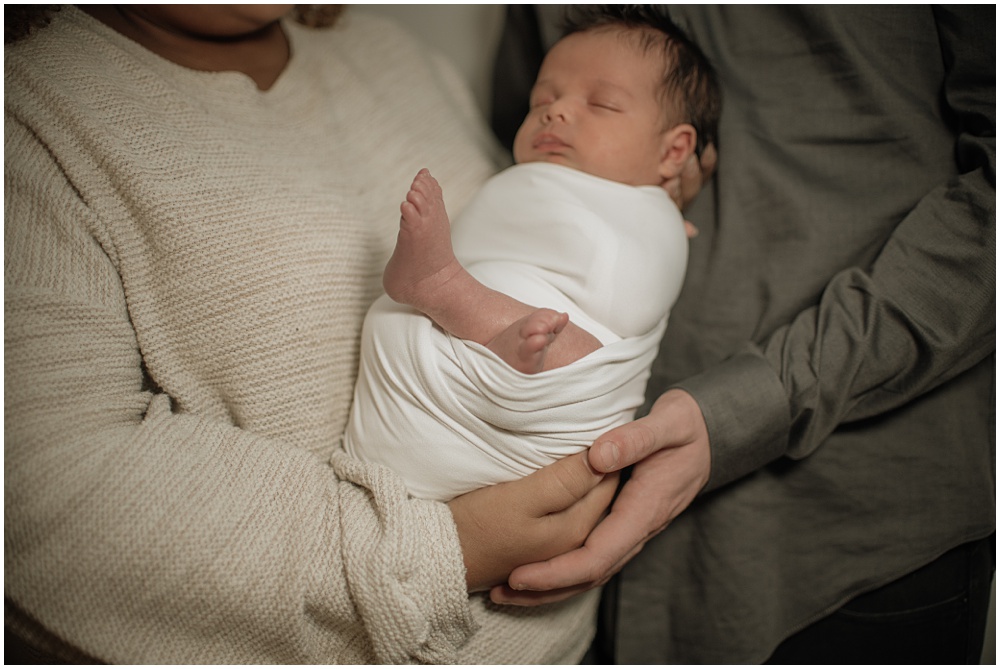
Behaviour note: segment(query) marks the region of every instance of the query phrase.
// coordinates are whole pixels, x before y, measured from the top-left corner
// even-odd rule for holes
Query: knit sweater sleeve
[[[390,475],[353,463],[338,472],[368,486],[364,489],[340,479],[325,459],[220,419],[181,412],[144,372],[144,357],[130,317],[113,240],[106,237],[90,203],[85,203],[36,135],[5,114],[5,599],[7,624],[40,647],[68,659],[94,658],[114,662],[234,663],[448,661],[475,626],[469,613],[456,531],[446,505],[410,500]]]

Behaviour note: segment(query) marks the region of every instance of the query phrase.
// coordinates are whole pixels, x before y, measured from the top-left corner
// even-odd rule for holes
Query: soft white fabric
[[[393,470],[349,458],[337,449],[354,391],[362,317],[380,292],[380,276],[396,235],[399,199],[421,165],[435,171],[456,211],[494,171],[488,136],[458,75],[392,24],[350,13],[332,30],[314,31],[288,24],[293,58],[271,91],[260,92],[244,74],[191,71],[160,58],[70,6],[35,35],[5,48],[5,329],[4,560],[5,627],[62,659],[161,664],[559,663],[580,661],[593,633],[597,592],[541,609],[502,608],[466,594],[462,555],[452,516],[444,504],[412,499]]]
[[[688,246],[681,213],[662,189],[654,186],[632,187],[549,162],[512,166],[489,180],[470,202],[454,225],[453,237],[456,255],[481,282],[528,304],[568,311],[576,323],[606,343],[618,338],[641,336],[649,332],[668,314],[679,293],[686,268]]]
[[[479,487],[517,478],[586,447],[604,432],[631,419],[642,400],[649,370],[685,272],[687,244],[680,213],[660,187],[630,187],[554,164],[536,163],[512,167],[489,180],[454,225],[456,255],[481,282],[530,305],[568,312],[572,320],[599,338],[605,346],[571,365],[532,375],[516,371],[483,346],[451,336],[419,312],[383,297],[372,306],[363,329],[361,370],[344,445],[350,454],[397,469],[415,496],[445,500]]]

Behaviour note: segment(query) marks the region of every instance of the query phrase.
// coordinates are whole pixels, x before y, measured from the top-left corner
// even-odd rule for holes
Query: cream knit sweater
[[[70,7],[47,28],[5,50],[5,622],[21,636],[62,657],[133,663],[576,662],[590,640],[595,593],[562,605],[530,610],[495,607],[465,593],[461,556],[452,519],[444,504],[409,499],[395,473],[349,459],[338,450],[355,380],[361,319],[380,290],[380,273],[395,238],[399,202],[418,167],[429,166],[443,183],[454,212],[495,169],[491,144],[458,77],[393,26],[351,14],[333,31],[314,31],[287,25],[294,57],[272,90],[261,92],[242,74],[195,72],[163,60]]]

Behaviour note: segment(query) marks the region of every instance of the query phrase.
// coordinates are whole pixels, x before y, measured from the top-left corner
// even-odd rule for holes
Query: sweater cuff
[[[733,481],[761,467],[783,455],[786,451],[790,427],[790,410],[784,388],[772,367],[758,355],[748,351],[740,353],[720,364],[673,386],[689,393],[699,405],[707,426],[711,448],[711,475],[704,491],[715,489]]]
[[[330,459],[334,471],[342,480],[338,487],[341,530],[340,545],[350,597],[367,632],[378,663],[385,664],[417,663],[438,664],[454,662],[458,650],[480,626],[473,618],[466,589],[465,570],[457,531],[449,507],[440,502],[410,498],[400,477],[386,466],[358,461],[338,449]]]

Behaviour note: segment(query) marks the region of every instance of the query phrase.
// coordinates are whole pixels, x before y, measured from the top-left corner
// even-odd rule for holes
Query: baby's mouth
[[[540,151],[550,151],[568,148],[568,144],[556,135],[549,133],[543,133],[537,137],[533,143],[533,148]]]

